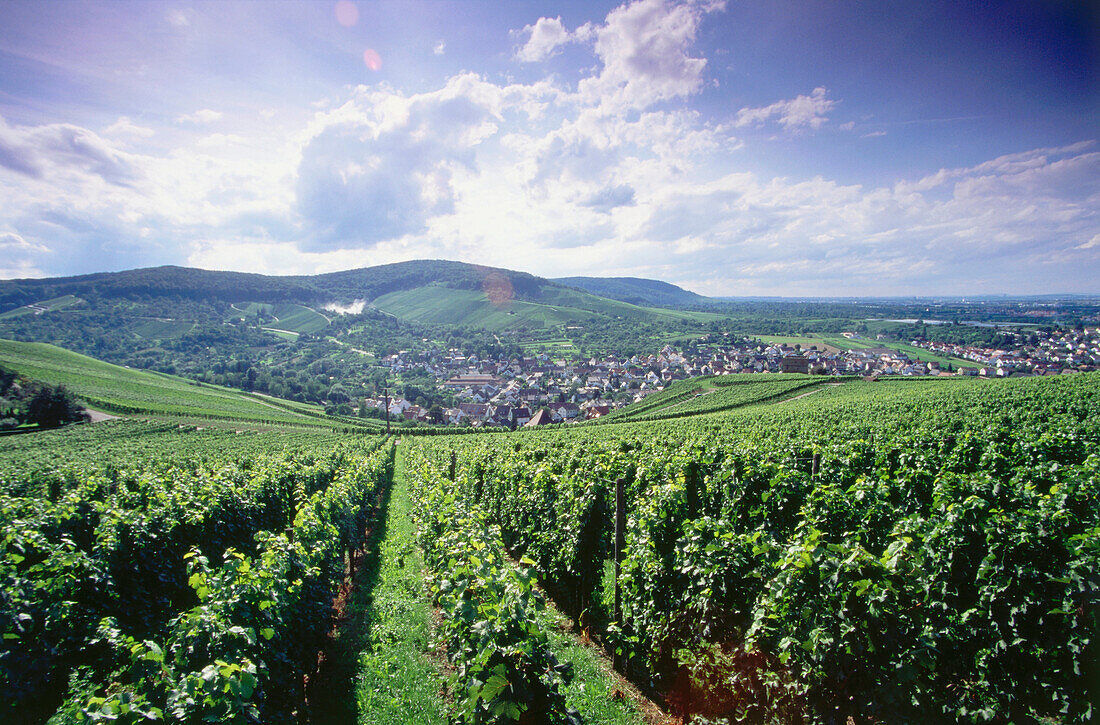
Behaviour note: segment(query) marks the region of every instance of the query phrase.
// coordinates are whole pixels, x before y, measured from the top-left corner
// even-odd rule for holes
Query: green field
[[[921,378],[880,381],[786,374],[718,376],[680,381],[643,402],[622,425],[555,426],[512,433],[385,438],[302,429],[243,431],[128,419],[0,438],[0,569],[10,583],[0,601],[0,711],[15,723],[119,721],[134,704],[160,714],[182,701],[178,715],[144,718],[165,722],[515,723],[500,713],[530,711],[534,722],[640,725],[644,722],[990,722],[1089,723],[1098,570],[1100,394],[1096,373],[1003,381]],[[0,341],[0,364],[45,379],[80,372],[86,385],[111,376],[116,390],[144,384],[168,392],[178,379],[112,367],[50,346]],[[308,415],[312,406],[240,393],[241,401]],[[626,526],[616,565],[614,520],[618,508]],[[645,689],[665,711],[634,696],[631,683]],[[218,389],[184,384],[186,393],[209,395]]]
[[[747,405],[728,412],[679,420],[527,430],[510,435],[419,439],[404,449],[426,557],[448,589],[444,604],[486,601],[486,592],[513,590],[483,572],[504,571],[492,559],[505,549],[536,572],[541,588],[580,616],[640,681],[659,693],[677,722],[852,723],[1091,723],[1100,508],[1097,503],[1100,390],[1095,372],[1081,375],[988,382],[958,378],[820,385],[817,393],[781,404]],[[469,642],[484,631],[477,617],[443,619]],[[617,558],[614,553],[616,508],[626,528]]]
[[[243,319],[244,316],[259,315],[266,329],[277,334],[280,330],[285,333],[316,333],[326,328],[329,324],[329,319],[324,315],[306,306],[290,303],[269,304],[265,303],[252,302],[248,303],[234,303],[228,316]],[[287,340],[286,335],[279,335]]]
[[[824,336],[797,336],[756,335],[752,336],[768,344],[785,345],[790,346],[801,345],[803,350],[808,350],[815,345],[818,350],[829,352],[838,352],[844,350],[857,348],[864,346],[857,344],[864,341],[849,341],[842,337],[840,339],[852,346],[848,347],[836,345]]]
[[[48,383],[65,385],[92,408],[121,413],[138,414],[146,416],[218,420],[230,422],[275,425],[320,426],[329,425],[319,407],[261,398],[240,391],[192,382],[169,375],[120,367],[43,343],[28,343],[0,340],[0,364],[30,378]]]
[[[935,362],[941,365],[959,365],[972,366],[976,363],[964,359],[944,356],[902,342],[870,339],[866,338],[850,339],[834,334],[821,334],[802,336],[783,336],[763,335],[755,336],[766,343],[793,346],[799,343],[805,351],[814,346],[827,352],[856,350],[871,348],[887,348],[906,353],[912,359],[928,362]]]
[[[43,312],[50,312],[77,304],[84,301],[73,295],[65,295],[60,297],[34,303],[8,311],[4,313],[0,314],[0,319],[29,315],[39,314]]]
[[[299,333],[268,327],[263,327],[264,330],[273,334],[281,339],[291,342],[295,342],[300,337]]]
[[[460,290],[434,285],[390,293],[373,300],[372,304],[384,312],[405,320],[426,324],[462,325],[492,330],[499,330],[519,327],[536,328],[550,328],[573,322],[582,322],[604,318],[635,318],[659,321],[712,321],[721,317],[711,313],[689,312],[643,307],[595,297],[567,289],[553,290],[547,295],[550,303],[537,303],[513,299],[496,305],[485,293],[475,290]]]
[[[546,353],[552,355],[576,353],[577,349],[571,340],[564,339],[551,339],[547,340],[539,340],[521,343],[525,354],[533,354]]]
[[[661,391],[651,394],[642,400],[615,411],[599,420],[599,424],[659,420],[722,412],[747,406],[775,403],[806,392],[815,391],[825,385],[835,385],[852,379],[791,374],[746,374],[742,375],[700,377],[677,381]]]

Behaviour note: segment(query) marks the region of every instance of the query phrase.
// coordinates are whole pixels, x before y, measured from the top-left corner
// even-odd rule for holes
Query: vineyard
[[[120,414],[138,414],[187,420],[219,420],[231,423],[277,426],[331,427],[333,420],[325,418],[320,408],[246,393],[213,385],[203,384],[156,372],[133,370],[114,365],[47,344],[0,340],[0,364],[33,379],[66,386],[91,407]]]
[[[750,408],[737,415],[455,441],[418,441],[409,461],[422,502],[427,550],[442,572],[434,590],[454,635],[455,659],[473,669],[469,694],[489,709],[504,705],[478,688],[491,664],[470,641],[484,642],[485,620],[454,602],[505,614],[493,622],[493,651],[524,650],[523,658],[501,661],[508,682],[523,682],[541,708],[560,709],[555,663],[541,648],[542,634],[532,630],[520,646],[511,640],[526,607],[524,577],[533,577],[621,658],[623,668],[681,715],[722,722],[1084,722],[1091,718],[1100,590],[1100,414],[1100,385],[1082,378],[983,384],[848,384],[775,408]],[[616,488],[622,513],[620,555],[615,557]],[[498,564],[506,552],[521,561],[514,571]],[[484,582],[496,570],[521,580]]]
[[[124,420],[0,440],[0,702],[6,722],[322,722],[319,668],[337,625],[362,603],[362,637],[340,634],[361,651],[347,722],[645,723],[600,655],[670,716],[697,723],[1084,723],[1094,716],[1100,600],[1100,379],[1088,374],[1045,379],[828,384],[798,375],[747,386],[726,380],[673,390],[624,422],[489,435],[405,437],[399,442],[313,431],[237,433]],[[344,600],[356,563],[377,568]],[[571,618],[573,634],[563,631],[559,610]]]
[[[600,423],[648,421],[687,417],[705,413],[720,412],[744,406],[775,401],[817,389],[821,386],[838,384],[837,380],[796,374],[774,374],[763,378],[753,375],[707,377],[679,381],[665,390],[650,396],[636,404],[619,409],[602,419]]]
[[[249,444],[237,455],[225,437],[193,442],[187,454],[173,453],[171,439],[154,436],[140,456],[40,475],[42,486],[6,476],[1,497],[0,567],[3,589],[0,601],[0,695],[7,722],[46,722],[168,720],[187,722],[286,722],[307,703],[306,683],[332,625],[334,597],[371,520],[392,468],[393,446],[378,439],[368,445],[329,437],[326,446],[289,444],[281,452],[259,453]],[[160,442],[168,459],[161,463],[152,447]]]

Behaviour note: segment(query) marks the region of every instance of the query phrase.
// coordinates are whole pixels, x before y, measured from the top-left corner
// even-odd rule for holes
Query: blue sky
[[[1100,20],[1092,3],[1045,0],[1030,2],[886,2],[642,0],[627,3],[445,2],[6,2],[0,3],[0,278],[65,275],[165,264],[283,274],[323,272],[417,258],[456,259],[550,275],[652,276],[712,295],[851,295],[1100,292]]]

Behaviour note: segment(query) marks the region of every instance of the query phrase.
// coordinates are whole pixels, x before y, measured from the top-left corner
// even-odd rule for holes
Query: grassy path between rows
[[[360,658],[355,695],[360,725],[392,725],[396,723],[445,725],[448,721],[444,678],[437,663],[429,653],[433,610],[424,593],[424,563],[415,539],[415,528],[410,515],[411,502],[404,474],[404,456],[399,444],[395,463],[394,478],[382,529],[384,535],[378,552],[377,581],[369,595],[364,594],[359,615],[368,629],[368,637]]]
[[[350,597],[340,635],[343,651],[358,650],[353,697],[341,697],[342,693],[331,693],[334,700],[342,699],[356,711],[331,712],[326,722],[364,725],[423,724],[447,725],[448,715],[447,677],[442,673],[443,661],[432,649],[433,608],[426,595],[424,562],[416,541],[402,450],[399,444],[395,464],[393,483],[354,591]],[[590,645],[582,642],[569,632],[569,621],[550,607],[539,617],[559,660],[573,662],[575,678],[566,691],[567,704],[579,711],[587,725],[646,725],[635,703],[620,691],[621,682],[611,671],[608,662]]]

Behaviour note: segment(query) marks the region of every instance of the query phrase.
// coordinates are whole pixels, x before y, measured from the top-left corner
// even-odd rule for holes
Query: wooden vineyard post
[[[625,525],[626,521],[625,500],[625,478],[620,477],[615,483],[615,514],[614,571],[614,621],[622,630],[622,603],[620,582],[622,562],[625,544]],[[622,655],[616,652],[613,659],[613,667],[622,668]]]
[[[821,456],[820,453],[814,453],[812,460],[812,477],[816,477],[819,472]]]
[[[390,414],[389,410],[390,406],[389,404],[390,400],[388,393],[388,388],[384,388],[385,415],[386,425],[386,435],[389,436],[390,434]]]
[[[453,451],[451,451],[450,457],[449,478],[452,483],[456,480],[456,453]]]

